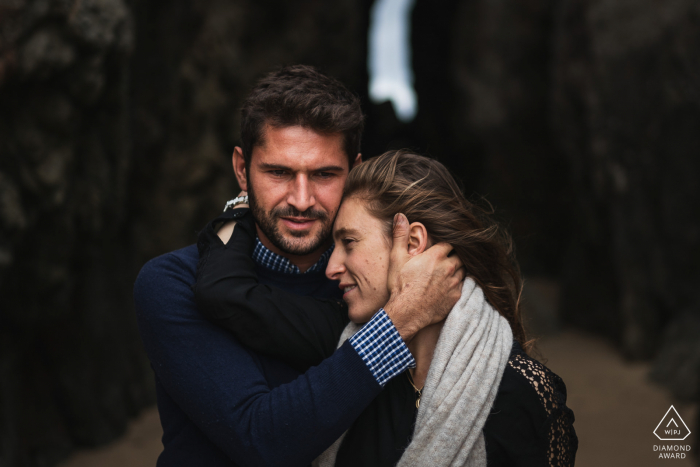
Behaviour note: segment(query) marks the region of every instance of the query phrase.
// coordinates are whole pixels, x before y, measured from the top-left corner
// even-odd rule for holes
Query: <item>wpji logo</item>
[[[670,441],[677,441],[684,440],[689,436],[691,432],[672,404],[671,406],[657,426],[654,431],[654,433],[659,440]]]
[[[671,406],[653,432],[659,440],[666,441],[683,441],[690,435],[690,431],[687,426],[673,406]],[[658,459],[686,459],[686,453],[691,450],[690,444],[670,443],[666,444],[653,445],[653,451],[658,453]]]

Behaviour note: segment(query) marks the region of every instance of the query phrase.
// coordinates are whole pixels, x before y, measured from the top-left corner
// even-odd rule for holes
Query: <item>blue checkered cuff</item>
[[[352,337],[349,341],[368,367],[378,383],[382,387],[393,377],[403,372],[408,368],[416,366],[415,360],[384,309],[380,309],[365,326]]]

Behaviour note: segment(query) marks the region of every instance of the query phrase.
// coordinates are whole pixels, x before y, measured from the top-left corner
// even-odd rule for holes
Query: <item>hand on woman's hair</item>
[[[236,223],[236,221],[232,221],[222,225],[217,232],[217,234],[224,244],[227,244],[231,237],[233,233]],[[248,208],[250,204],[246,203],[239,203],[232,209]],[[243,197],[247,196],[247,191],[241,191],[237,197]]]
[[[431,324],[444,320],[461,296],[461,289],[465,274],[460,260],[456,256],[448,257],[453,247],[444,243],[438,244],[415,256],[408,253],[409,223],[404,214],[397,214],[394,219],[393,240],[389,269],[388,286],[391,295],[385,309],[404,341],[410,341],[418,331]]]

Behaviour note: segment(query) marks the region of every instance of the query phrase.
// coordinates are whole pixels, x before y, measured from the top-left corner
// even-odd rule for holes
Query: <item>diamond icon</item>
[[[687,426],[672,404],[653,432],[659,440],[673,440],[677,441],[686,439],[691,433]]]

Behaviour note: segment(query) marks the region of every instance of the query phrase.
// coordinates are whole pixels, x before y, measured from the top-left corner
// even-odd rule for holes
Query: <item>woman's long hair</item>
[[[394,214],[404,213],[410,222],[420,222],[425,226],[431,240],[436,243],[445,242],[451,245],[465,266],[467,273],[482,289],[489,303],[508,320],[515,338],[528,351],[531,344],[527,342],[521,318],[520,299],[522,283],[518,265],[514,259],[511,237],[489,217],[487,212],[466,199],[453,177],[441,163],[426,157],[400,150],[387,152],[357,166],[349,173],[344,192],[344,198],[354,197],[366,201],[369,213],[385,223],[385,234],[391,239]]]

